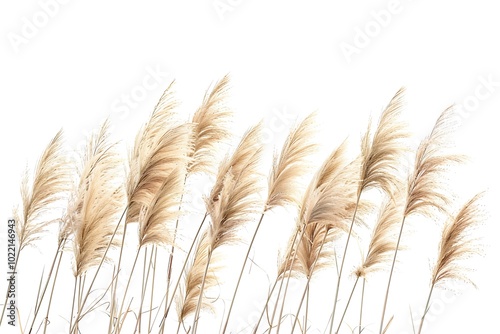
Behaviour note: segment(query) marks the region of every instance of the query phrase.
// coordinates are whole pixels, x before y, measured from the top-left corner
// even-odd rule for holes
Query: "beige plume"
[[[60,130],[50,142],[44,151],[38,162],[31,187],[30,188],[28,173],[26,172],[23,178],[21,186],[22,210],[22,214],[15,213],[16,218],[16,229],[19,245],[19,251],[30,245],[34,244],[50,224],[61,219],[53,214],[54,207],[57,202],[65,198],[70,189],[70,185],[73,174],[66,155],[63,149],[62,134]]]
[[[274,156],[273,167],[268,182],[268,198],[266,210],[269,210],[277,206],[283,206],[289,204],[300,206],[305,186],[300,182],[311,167],[311,156],[316,150],[318,145],[312,142],[311,138],[313,137],[316,130],[315,125],[315,120],[316,114],[313,113],[308,116],[297,126],[291,131],[284,144],[279,157]]]
[[[215,174],[217,165],[219,158],[220,144],[225,143],[230,137],[230,132],[228,128],[231,113],[226,105],[227,93],[229,86],[229,78],[227,75],[217,83],[211,91],[212,92],[206,94],[202,104],[193,117],[192,121],[194,125],[193,131],[194,143],[194,151],[191,153],[193,158],[188,169],[189,173],[197,173],[204,172],[208,174]]]

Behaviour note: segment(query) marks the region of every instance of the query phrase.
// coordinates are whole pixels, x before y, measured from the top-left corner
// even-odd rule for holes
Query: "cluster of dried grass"
[[[88,140],[88,144],[78,161],[70,160],[63,148],[61,131],[56,135],[40,158],[31,185],[27,173],[22,183],[22,204],[20,212],[15,212],[20,253],[25,247],[35,244],[50,224],[60,223],[59,241],[49,274],[40,284],[29,331],[43,323],[44,332],[50,332],[50,301],[42,318],[39,313],[45,296],[53,296],[62,256],[66,253],[73,258],[74,287],[68,332],[78,334],[80,321],[90,313],[104,307],[100,302],[106,295],[111,302],[106,307],[110,324],[97,332],[119,333],[133,330],[123,327],[128,313],[136,314],[135,331],[164,333],[166,321],[178,321],[177,332],[207,333],[198,326],[201,313],[213,310],[213,302],[205,293],[219,285],[218,273],[224,266],[224,245],[242,245],[241,230],[252,220],[258,221],[249,243],[230,305],[223,318],[222,333],[227,332],[241,279],[257,234],[265,216],[278,206],[297,211],[297,219],[284,256],[279,259],[278,273],[258,322],[254,324],[253,331],[280,332],[290,279],[305,279],[306,285],[293,320],[292,333],[299,324],[300,332],[307,332],[310,280],[324,268],[336,268],[337,277],[333,277],[335,292],[328,307],[333,307],[328,323],[329,332],[339,332],[358,281],[362,279],[362,297],[358,331],[362,331],[363,301],[366,277],[385,270],[389,272],[385,300],[381,302],[380,333],[387,331],[389,324],[384,321],[391,283],[406,220],[411,215],[450,217],[444,226],[425,310],[429,307],[434,286],[451,279],[468,280],[461,260],[479,251],[468,231],[481,222],[480,194],[475,196],[453,215],[454,197],[445,177],[464,157],[447,152],[453,130],[452,109],[444,110],[430,133],[413,153],[410,147],[408,130],[401,119],[403,89],[398,92],[383,111],[375,130],[370,123],[361,141],[360,154],[352,160],[348,158],[346,140],[334,149],[315,173],[311,160],[318,147],[313,135],[316,130],[315,114],[309,115],[292,129],[279,155],[275,155],[267,181],[261,167],[263,161],[262,122],[248,129],[232,153],[221,159],[221,150],[231,139],[229,128],[231,114],[226,104],[229,80],[226,76],[208,92],[190,122],[181,122],[175,112],[176,104],[171,85],[164,93],[148,121],[137,134],[134,146],[126,160],[122,157],[116,143],[110,143],[108,120]],[[215,176],[215,182],[209,195],[205,198],[206,212],[187,254],[176,252],[187,179],[197,172]],[[350,240],[358,237],[358,230],[372,228],[371,240],[366,241],[366,253],[354,272],[355,279],[342,315],[338,311],[337,306]],[[123,250],[128,225],[136,225],[138,246],[123,296],[117,294],[118,277],[123,277]],[[139,310],[131,310],[127,294],[141,252],[144,258]],[[169,250],[167,291],[154,291],[158,247]],[[89,297],[97,277],[105,265],[113,266],[113,273],[103,294],[90,302]],[[181,276],[172,284],[171,278],[174,256],[182,258]],[[377,189],[384,200],[377,204],[362,195],[371,189]],[[152,283],[149,309],[143,310],[148,285]],[[66,201],[64,214],[59,216],[52,210]],[[154,295],[165,295],[160,305],[153,305]],[[378,218],[372,225],[367,217],[378,211]],[[170,316],[173,302],[177,311],[177,320]],[[119,251],[118,260],[109,256],[112,249]],[[147,325],[141,320],[144,313],[149,313]],[[423,327],[425,311],[418,331]],[[267,325],[261,322],[267,313]],[[404,164],[413,160],[413,167]],[[154,310],[159,317],[151,318]],[[305,311],[301,312],[305,300]]]

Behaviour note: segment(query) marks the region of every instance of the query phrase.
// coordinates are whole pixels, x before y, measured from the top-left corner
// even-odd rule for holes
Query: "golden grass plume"
[[[231,135],[228,128],[231,112],[226,104],[227,94],[229,87],[229,76],[227,75],[217,82],[212,90],[205,95],[203,102],[194,115],[192,121],[193,125],[194,149],[191,154],[193,158],[188,168],[188,173],[197,173],[204,172],[211,175],[215,174],[217,165],[219,158],[220,144],[227,142]]]
[[[208,270],[205,278],[204,279],[205,269],[207,265],[210,244],[210,240],[207,229],[202,235],[196,247],[196,250],[191,263],[189,267],[187,267],[184,273],[185,277],[185,284],[181,292],[176,298],[176,305],[178,318],[179,322],[183,322],[187,317],[195,312],[201,291],[200,290],[203,280],[205,280],[205,289],[209,289],[216,286],[218,283],[215,273],[218,269],[217,263],[221,263],[216,259],[212,259],[216,261],[211,262],[211,269]],[[204,299],[201,304],[201,309],[206,310],[213,310],[213,306],[208,299]]]
[[[16,229],[20,251],[26,247],[35,243],[51,223],[60,221],[61,217],[54,216],[51,212],[55,209],[54,206],[57,202],[64,199],[70,190],[71,179],[73,175],[69,165],[66,153],[63,148],[62,130],[57,133],[46,147],[37,164],[31,186],[29,184],[29,176],[27,170],[23,177],[21,185],[22,213],[15,212],[16,222]]]
[[[180,166],[174,168],[164,181],[160,188],[153,198],[149,206],[144,207],[139,218],[139,245],[142,246],[149,244],[162,245],[172,245],[175,231],[175,228],[170,223],[174,222],[180,215],[179,207],[182,193],[184,188],[183,182],[185,174],[185,166]]]
[[[312,155],[316,150],[318,145],[311,140],[316,129],[315,124],[316,113],[311,113],[299,124],[291,131],[282,148],[280,155],[274,157],[272,169],[268,181],[268,198],[265,210],[269,210],[277,206],[283,206],[289,204],[300,206],[303,192],[305,187],[300,181],[311,168],[310,160]]]
[[[425,215],[431,215],[431,208],[435,208],[441,212],[448,213],[448,208],[450,207],[452,199],[449,195],[449,187],[446,183],[446,175],[449,171],[450,166],[464,161],[464,156],[452,153],[448,153],[446,150],[450,145],[450,135],[455,128],[452,121],[453,109],[448,107],[438,118],[430,134],[421,141],[416,153],[414,172],[409,176],[407,201],[404,213],[405,217],[413,213],[419,213]]]
[[[405,125],[401,121],[400,117],[404,88],[401,88],[391,100],[381,116],[376,130],[372,138],[370,125],[362,140],[361,151],[362,160],[360,182],[358,190],[358,197],[363,190],[374,187],[378,187],[387,194],[392,194],[400,185],[398,174],[400,167],[400,161],[403,157],[403,154],[408,150],[406,141],[409,135]]]
[[[129,161],[130,167],[127,183],[127,195],[129,203],[126,222],[138,222],[141,210],[148,207],[162,185],[164,181],[175,167],[183,166],[189,162],[189,157],[193,148],[192,135],[191,137],[192,124],[183,124],[167,130],[166,129],[148,154],[139,156],[139,162],[133,159]],[[140,137],[135,146],[140,146],[143,141],[148,141],[148,137]]]
[[[356,276],[365,278],[369,274],[388,268],[393,257],[394,252],[396,249],[398,228],[403,218],[403,208],[404,192],[399,190],[393,198],[388,198],[383,204],[373,231],[367,253],[363,262],[355,271]]]
[[[98,265],[105,254],[109,243],[118,223],[119,216],[124,207],[125,191],[123,185],[123,179],[124,175],[122,165],[123,161],[117,150],[116,144],[109,143],[107,132],[109,124],[106,120],[101,127],[99,132],[91,136],[88,143],[83,161],[84,161],[80,174],[80,183],[78,188],[77,203],[73,208],[75,211],[68,216],[75,220],[70,223],[74,230],[73,250],[75,259],[74,268],[74,276],[80,276],[92,267]],[[115,238],[110,246],[119,246],[119,240]]]
[[[478,240],[473,238],[470,232],[484,221],[484,213],[481,204],[483,193],[479,193],[467,202],[463,206],[454,218],[449,220],[445,226],[439,246],[438,257],[432,276],[432,284],[434,285],[446,280],[461,280],[474,285],[474,284],[466,275],[467,271],[462,261],[481,253],[481,248],[478,243]]]

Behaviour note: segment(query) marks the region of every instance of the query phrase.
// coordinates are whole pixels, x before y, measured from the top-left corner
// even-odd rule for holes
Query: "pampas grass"
[[[116,145],[109,142],[108,134],[109,122],[105,121],[98,131],[89,138],[82,160],[81,166],[79,170],[80,180],[73,198],[76,200],[69,209],[68,216],[70,220],[65,222],[72,228],[73,242],[75,288],[79,284],[78,300],[76,307],[77,312],[74,327],[76,332],[87,298],[91,291],[94,279],[89,287],[87,293],[83,296],[84,286],[81,282],[89,269],[96,267],[100,268],[103,262],[109,260],[107,256],[109,247],[119,247],[119,241],[113,238],[116,232],[119,216],[124,207],[125,192],[122,181],[123,177],[122,159],[117,151]],[[71,315],[70,323],[74,320]]]
[[[62,131],[59,131],[49,144],[40,158],[36,168],[31,188],[29,184],[29,176],[28,171],[24,174],[21,186],[22,208],[22,214],[17,214],[16,225],[19,248],[19,253],[26,247],[35,244],[46,230],[49,224],[60,221],[60,217],[54,215],[51,211],[56,203],[64,198],[65,195],[69,190],[71,171],[68,167],[67,162],[66,155],[63,150],[62,135]]]
[[[189,175],[199,173],[204,173],[208,175],[212,175],[216,173],[216,168],[220,158],[221,146],[226,143],[232,135],[228,129],[230,119],[232,114],[227,105],[227,98],[229,87],[229,76],[227,75],[216,83],[211,91],[207,91],[201,105],[193,116],[192,121],[193,127],[192,134],[192,138],[194,145],[190,155],[191,159],[188,165],[184,185]],[[164,318],[167,314],[169,306],[168,299],[170,287],[170,283],[175,247],[172,245],[168,265],[166,299],[164,313]],[[185,268],[192,249],[197,238],[198,233],[193,241],[192,245],[181,270],[181,275]],[[176,232],[179,225],[179,220],[177,220],[175,225],[174,238],[173,243],[175,243],[177,235]],[[173,296],[176,293],[181,277],[179,277],[173,291]],[[163,333],[165,323],[163,321],[162,326]],[[179,210],[182,204],[182,195]]]
[[[13,270],[15,273],[22,250],[29,246],[34,246],[37,241],[43,236],[50,224],[61,221],[61,216],[56,211],[58,203],[65,198],[70,189],[71,171],[67,163],[68,161],[67,156],[63,148],[63,133],[62,130],[57,133],[46,147],[37,164],[31,186],[28,170],[24,173],[21,184],[21,195],[22,205],[21,212],[17,209],[14,210],[14,215],[18,247]],[[0,326],[2,323],[7,303],[8,290],[7,292],[0,320]],[[37,304],[34,308],[38,308]]]
[[[71,334],[89,331],[88,314],[109,316],[108,333],[144,332],[163,333],[177,329],[177,333],[234,333],[241,320],[232,307],[240,302],[243,309],[249,301],[240,296],[244,273],[249,276],[247,289],[263,288],[252,281],[256,274],[245,270],[250,259],[252,270],[262,270],[258,259],[253,259],[251,253],[264,219],[269,226],[282,217],[277,214],[282,207],[297,216],[288,218],[279,233],[288,239],[283,256],[279,256],[276,275],[258,319],[251,317],[244,330],[257,334],[262,326],[266,332],[310,333],[321,330],[339,333],[350,323],[347,313],[357,316],[358,333],[373,329],[365,313],[380,315],[379,333],[389,332],[385,318],[393,275],[401,244],[404,227],[408,217],[414,216],[424,220],[446,219],[431,274],[426,304],[418,332],[425,331],[424,323],[436,287],[451,280],[470,282],[468,258],[480,252],[479,241],[473,233],[482,221],[482,192],[455,211],[456,194],[446,179],[465,158],[451,151],[454,109],[445,110],[414,153],[413,170],[407,171],[409,133],[402,116],[404,88],[398,91],[382,112],[376,127],[369,124],[356,150],[347,141],[324,144],[331,153],[317,169],[314,165],[318,144],[315,134],[319,127],[314,112],[292,126],[279,152],[275,154],[270,166],[265,166],[264,123],[260,122],[245,132],[236,146],[223,159],[222,155],[230,141],[229,77],[225,76],[207,91],[191,119],[178,114],[173,83],[168,86],[147,121],[137,133],[127,160],[122,157],[119,144],[110,141],[110,120],[105,121],[90,137],[78,161],[74,161],[63,148],[61,131],[47,146],[35,170],[32,182],[26,173],[22,180],[20,210],[14,213],[19,243],[16,266],[21,252],[29,246],[36,246],[53,222],[59,224],[56,252],[47,275],[42,274],[36,281],[39,287],[33,310],[27,321],[29,332],[33,332],[40,313],[45,314],[43,333],[50,332],[56,328],[50,324],[61,316],[67,319],[66,330]],[[185,193],[189,192],[190,176],[195,174],[215,177],[215,182],[205,198],[206,212],[195,236],[187,240],[180,232],[189,219]],[[72,309],[56,316],[50,313],[60,272],[73,276]],[[379,308],[365,306],[365,281],[389,269],[387,287]],[[135,256],[126,256],[130,244],[124,240],[130,226],[137,228]],[[358,258],[346,255],[352,251],[351,238],[364,250]],[[352,305],[358,284],[362,284],[358,315]],[[278,248],[277,236],[261,234],[263,241]],[[228,264],[229,254],[241,250],[244,259]],[[141,284],[133,289],[132,279],[137,271],[142,275]],[[205,328],[211,319],[221,324],[218,331]],[[128,278],[123,292],[117,293],[120,277]],[[62,261],[64,254],[72,254],[72,269]],[[331,314],[329,319],[315,309],[319,304]],[[370,240],[364,240],[364,229],[372,226]],[[177,319],[167,317],[173,304],[177,312]],[[297,280],[302,287],[296,292],[289,286]],[[345,309],[336,320],[339,299]],[[180,272],[175,284],[171,286],[171,274]],[[225,271],[235,273],[234,281],[224,275]],[[324,277],[329,279],[326,286],[317,285]],[[324,302],[334,292],[333,305]],[[102,268],[113,263],[106,277]],[[354,274],[350,277],[342,277],[346,269]],[[105,328],[92,328],[92,332],[106,332]],[[42,303],[47,292],[49,303]],[[290,326],[283,324],[289,316]],[[267,313],[267,323],[261,324]],[[342,288],[349,281],[349,289]]]
[[[342,257],[337,284],[333,301],[333,308],[329,333],[332,334],[338,297],[343,270],[356,215],[359,201],[363,192],[371,188],[376,188],[381,190],[387,194],[392,194],[394,188],[398,188],[398,169],[400,166],[400,160],[405,158],[403,155],[406,150],[405,143],[408,137],[408,133],[405,126],[401,121],[401,115],[402,98],[405,90],[402,87],[391,100],[383,112],[374,135],[372,138],[370,124],[362,141],[361,150],[361,163],[359,183],[357,187],[357,195],[356,204]]]
[[[416,214],[420,214],[427,217],[432,217],[433,211],[438,211],[448,213],[448,208],[452,202],[452,197],[449,193],[449,188],[445,181],[445,175],[449,172],[451,165],[463,162],[464,157],[447,151],[450,146],[450,137],[454,129],[451,119],[453,112],[453,108],[447,108],[439,117],[429,135],[421,141],[416,153],[414,170],[408,178],[406,202],[404,206],[403,216],[393,259],[384,302],[379,332],[382,333],[384,328],[384,319],[390,287],[396,259],[406,219],[409,215]]]
[[[293,129],[290,132],[283,146],[279,156],[275,155],[273,161],[272,169],[268,179],[268,191],[267,200],[250,242],[236,285],[235,289],[228,312],[225,324],[222,332],[225,333],[244,270],[252,248],[266,212],[276,207],[290,205],[300,206],[300,197],[304,189],[304,185],[301,181],[311,168],[309,160],[317,148],[318,145],[311,141],[315,126],[315,119],[316,115],[312,113]]]
[[[220,189],[218,196],[212,192],[211,196],[207,200],[207,210],[211,219],[211,224],[209,230],[210,245],[208,249],[208,257],[204,274],[208,272],[212,255],[220,246],[231,244],[239,241],[237,234],[238,230],[249,220],[252,215],[258,212],[261,202],[258,195],[263,189],[262,179],[260,175],[259,168],[263,148],[259,140],[262,124],[260,122],[246,133],[232,157],[222,162],[214,189]],[[196,333],[199,313],[204,293],[200,293],[199,299],[193,322],[193,333]],[[202,280],[201,291],[203,292],[205,280]]]
[[[455,217],[447,222],[443,230],[441,240],[438,249],[438,257],[432,273],[431,285],[427,300],[421,320],[418,333],[421,333],[426,315],[429,309],[431,297],[434,289],[437,285],[445,283],[450,280],[457,280],[465,282],[475,286],[473,282],[467,275],[467,266],[466,261],[473,256],[481,254],[481,248],[477,239],[471,237],[471,231],[476,228],[483,222],[484,214],[481,204],[483,194],[479,193],[463,205]]]

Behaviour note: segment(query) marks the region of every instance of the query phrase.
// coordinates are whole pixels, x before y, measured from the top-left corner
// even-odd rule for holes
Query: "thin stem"
[[[293,333],[293,332],[298,320],[299,313],[306,295],[309,291],[310,280],[311,280],[317,262],[320,256],[327,237],[328,235],[328,231],[326,231],[322,240],[320,248],[316,257],[310,269],[309,275],[308,275],[305,288],[300,302],[299,305],[291,332]]]
[[[176,333],[179,334],[181,326],[181,321],[179,321]]]
[[[290,273],[287,278],[287,282],[285,286],[285,290],[283,295],[283,299],[278,320],[277,328],[277,332],[278,334],[280,329],[281,323],[281,321],[283,314],[288,288],[291,277],[291,271],[293,270],[293,266],[296,258],[296,251],[295,251],[292,258],[289,270],[290,270]],[[297,246],[298,247],[302,241],[306,228],[306,227],[305,223],[302,227],[300,238],[298,239]],[[279,299],[279,294],[278,297]],[[272,320],[273,322],[273,317]]]
[[[424,311],[423,316],[422,314],[421,322],[420,322],[418,334],[420,334],[422,330],[424,322],[425,317],[429,309],[430,302],[434,287],[434,282],[431,286],[428,296]]]
[[[361,302],[360,309],[359,326],[359,333],[357,334],[361,334],[362,330],[362,318],[363,312],[364,298],[365,286],[366,280],[364,276],[363,278],[362,287]]]
[[[153,266],[152,285],[150,299],[149,311],[148,328],[148,332],[149,334],[152,330],[152,315],[153,303],[154,295],[155,277],[156,273],[157,257],[157,248],[155,245],[154,250],[154,259]]]
[[[310,286],[307,286],[306,303],[305,313],[304,320],[304,333],[306,333],[307,329],[307,325],[309,310],[310,291]]]
[[[40,299],[41,297],[42,286],[44,273],[45,271],[45,265],[42,270],[41,277],[40,276],[39,286],[37,292],[35,303],[35,313]],[[27,319],[26,328],[28,328],[28,324],[29,318]],[[36,318],[34,315],[34,318],[33,323]],[[40,329],[41,325],[39,325],[39,327]],[[30,330],[31,332],[31,329]]]
[[[207,262],[204,273],[200,289],[200,294],[198,300],[198,302],[193,322],[192,330],[192,334],[196,334],[198,322],[199,315],[201,307],[203,296],[204,288],[206,280],[206,277],[208,272],[211,259],[212,255],[213,254],[211,249],[209,249],[207,258]]]
[[[35,304],[35,310],[32,322],[30,326],[29,333],[30,334],[31,334],[35,321],[41,307],[42,302],[49,284],[53,271],[56,262],[62,248],[64,247],[65,239],[63,239],[58,245],[58,247],[53,259],[46,282],[39,299],[37,297],[37,300]]]
[[[127,282],[122,301],[120,307],[119,313],[117,315],[118,318],[117,323],[118,329],[117,333],[120,333],[123,325],[123,323],[120,324],[121,315],[123,310],[123,307],[125,303],[126,297],[130,284],[137,262],[142,247],[141,247],[137,250],[136,254],[131,271]]]
[[[271,328],[274,321],[275,313],[276,312],[279,301],[279,299],[285,278],[285,277],[283,277],[280,283],[279,289],[278,290],[278,294],[276,298],[276,301],[271,318],[270,326]],[[298,235],[300,231],[297,228],[295,234],[293,238],[292,248],[287,256],[285,260],[285,264],[287,264],[290,260],[290,258],[293,252],[293,246],[295,243]],[[290,273],[293,265],[293,261],[290,267],[291,268],[285,267],[283,274],[285,275],[288,270],[290,270]],[[290,278],[290,274],[287,278],[288,279]],[[279,278],[278,276],[277,281]],[[267,302],[266,305],[267,307]]]
[[[276,287],[278,280],[278,278],[277,278],[274,283],[272,288],[269,293],[265,304],[258,321],[256,325],[254,327],[253,334],[256,334],[257,331],[260,323],[267,309],[268,304],[271,298],[273,292]]]
[[[82,288],[83,290],[82,284],[82,280],[81,276],[78,276],[77,278],[78,284],[77,303],[77,308],[79,309],[82,298]],[[78,333],[79,315],[78,313],[74,324],[74,329],[72,332]]]
[[[268,323],[270,327],[271,328],[274,321],[275,312],[276,312],[284,281],[286,272],[289,270],[285,266],[285,270],[283,272],[283,277],[280,282],[280,286],[279,287],[275,305],[273,309],[273,314],[272,312],[271,320],[268,319]],[[255,334],[258,327],[265,311],[266,311],[272,294],[272,292],[269,295],[263,310],[260,317],[259,321],[256,326],[253,334]],[[300,230],[296,229],[293,239],[292,247],[294,245],[299,232],[299,231]],[[288,263],[291,255],[292,249],[289,254],[287,254],[285,261],[285,265]],[[275,291],[274,290],[277,283],[280,278],[278,275],[274,284],[272,291]]]
[[[336,309],[341,280],[344,266],[350,239],[355,221],[356,216],[361,195],[361,191],[357,197],[357,199],[352,220],[347,238],[346,243],[343,254],[336,287],[334,301],[333,309],[331,319],[329,334],[332,334],[333,327]]]
[[[75,276],[74,279],[74,288],[72,302],[71,314],[70,318],[69,333],[71,334],[72,330],[73,314],[75,306],[76,295],[77,283],[77,276]]]
[[[78,283],[77,308],[78,312],[75,319],[75,322],[72,329],[70,327],[70,333],[74,332],[77,333],[79,332],[78,326],[79,322],[89,311],[86,312],[82,314],[83,309],[85,300],[82,302],[83,297],[83,293],[85,285],[86,277],[86,273],[83,273],[82,275],[78,276]],[[90,290],[88,290],[86,296],[86,297],[90,294]],[[82,277],[83,275],[83,280],[82,282]]]
[[[55,288],[59,270],[63,254],[62,249],[59,253],[59,259],[57,264],[56,271],[52,285],[51,292],[50,291],[49,301],[48,305],[45,319],[44,324],[44,334],[46,333],[46,329],[47,329],[49,315],[52,301]]]
[[[166,311],[168,300],[170,286],[172,269],[173,267],[173,260],[175,248],[174,246],[176,242],[178,228],[179,222],[179,218],[177,218],[176,221],[174,232],[173,240],[171,248],[171,251],[169,255],[169,259],[167,267],[167,284],[165,298],[165,311]],[[184,195],[184,191],[181,194],[178,210],[180,212],[182,208],[182,204]],[[185,175],[185,176],[183,188],[184,190],[186,184],[188,174]],[[160,333],[163,334],[164,330],[164,326],[162,321]],[[161,303],[159,308],[160,310],[161,305]]]
[[[224,325],[222,333],[224,334],[226,331],[234,303],[241,281],[244,271],[246,265],[253,245],[262,222],[265,214],[265,213],[266,212],[262,213],[254,233],[245,256],[243,264],[239,275],[235,289],[228,312],[228,314],[225,322]]]
[[[151,252],[151,255],[147,271],[147,275],[146,273],[147,255],[148,251],[148,247],[145,247],[144,257],[143,264],[142,283],[141,284],[141,297],[139,309],[136,324],[136,332],[140,333],[141,331],[142,308],[145,295],[145,291],[147,286],[147,282],[149,275],[149,271],[152,260],[152,256],[153,252]]]
[[[178,278],[174,289],[172,293],[172,297],[168,303],[166,301],[165,305],[165,309],[163,318],[161,324],[160,324],[162,328],[161,333],[163,333],[165,324],[165,321],[171,307],[176,292],[179,286],[180,282],[182,278],[182,275],[187,265],[190,255],[193,250],[196,243],[196,241],[206,219],[209,213],[205,213],[204,217],[197,231],[189,250]]]
[[[400,242],[402,235],[405,222],[406,216],[404,216],[402,221],[400,230],[393,259],[391,268],[387,287],[383,306],[383,310],[381,318],[379,334],[382,334],[384,326],[384,319],[386,311],[387,304],[389,293],[392,278],[396,260]]]
[[[110,288],[110,311],[109,313],[110,321],[108,325],[108,334],[111,334],[112,329],[111,325],[113,322],[114,318],[113,318],[116,305],[115,301],[116,299],[114,295],[113,294],[114,286],[119,283],[118,282],[118,272],[116,266],[115,264],[113,267],[113,276],[114,278],[111,283]]]
[[[115,303],[116,293],[120,271],[122,257],[125,240],[126,236],[127,228],[127,223],[125,220],[124,224],[124,228],[121,242],[119,255],[118,262],[116,269],[116,281],[111,292],[111,296],[110,297],[111,301],[110,308],[110,318],[108,326],[108,333],[112,333],[114,314],[116,306]],[[108,246],[108,248],[105,253],[106,254],[117,231],[123,219],[128,208],[128,205],[123,212]]]
[[[348,309],[350,302],[355,291],[355,289],[359,280],[359,276],[357,276],[355,282],[348,300],[346,305],[345,309],[341,318],[338,326],[336,332],[337,334],[339,331],[343,321]]]

